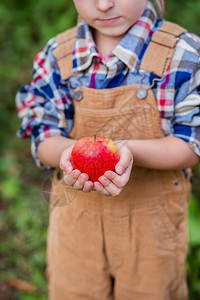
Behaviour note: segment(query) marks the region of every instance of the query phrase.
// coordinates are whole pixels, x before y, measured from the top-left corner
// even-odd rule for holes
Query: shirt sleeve
[[[183,60],[180,68],[176,75],[176,79],[177,91],[174,103],[174,115],[171,121],[172,131],[172,135],[182,139],[187,142],[196,154],[200,157],[200,58],[197,51],[196,55],[187,51],[185,56],[182,57]],[[193,37],[188,34],[187,36],[187,40],[191,39],[191,40],[200,53],[200,42],[199,38],[195,44]]]
[[[31,138],[31,151],[38,167],[42,167],[37,155],[37,149],[39,144],[48,137],[55,136],[63,136],[68,137],[73,124],[73,104],[67,87],[61,83],[60,75],[52,51],[56,45],[56,39],[52,38],[47,44],[42,51],[38,53],[34,59],[33,70],[33,78],[31,84],[23,86],[17,93],[16,98],[16,104],[19,118],[21,119],[21,126],[17,133],[20,138]]]

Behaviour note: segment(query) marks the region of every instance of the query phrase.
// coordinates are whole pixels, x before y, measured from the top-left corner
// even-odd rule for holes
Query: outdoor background
[[[15,105],[15,95],[18,89],[23,85],[30,82],[32,74],[32,64],[33,58],[43,47],[50,38],[75,24],[77,16],[73,6],[72,0],[58,0],[54,1],[44,0],[1,0],[0,5],[0,125],[0,300],[29,300],[36,299],[43,300],[47,299],[47,283],[45,275],[45,260],[46,238],[48,222],[48,203],[42,195],[42,191],[48,184],[48,179],[51,174],[37,169],[32,159],[30,152],[29,141],[16,138],[16,132],[19,126]],[[193,170],[192,195],[189,210],[189,252],[187,262],[187,273],[190,292],[190,299],[200,299],[200,165]],[[200,36],[200,0],[170,0],[168,6],[168,12],[165,17],[180,24]]]

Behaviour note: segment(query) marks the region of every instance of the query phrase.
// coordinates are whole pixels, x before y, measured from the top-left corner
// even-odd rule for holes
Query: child
[[[187,207],[190,194],[190,168],[199,162],[200,150],[200,39],[179,26],[161,19],[165,6],[164,1],[155,1],[156,11],[151,1],[145,0],[73,0],[80,18],[77,26],[51,39],[44,49],[35,57],[33,81],[30,86],[25,86],[18,92],[16,100],[22,125],[19,133],[21,137],[32,137],[32,152],[39,167],[56,168],[53,183],[48,243],[49,299],[54,300],[90,299],[95,300],[180,300],[187,299],[187,287],[185,277],[185,261],[187,250]],[[115,140],[120,152],[120,160],[116,166],[115,172],[108,171],[95,182],[90,181],[88,175],[72,169],[70,161],[71,150],[77,139],[94,134],[103,135]]]

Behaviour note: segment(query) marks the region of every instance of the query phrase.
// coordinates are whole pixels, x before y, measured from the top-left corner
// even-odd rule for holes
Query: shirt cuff
[[[46,170],[49,170],[54,169],[54,168],[50,166],[44,165],[42,163],[39,159],[37,151],[38,151],[38,146],[39,148],[40,143],[47,139],[47,138],[55,136],[63,136],[67,138],[69,138],[65,130],[59,129],[49,129],[48,132],[44,132],[40,134],[36,137],[33,135],[31,135],[31,152],[36,164],[38,168]]]

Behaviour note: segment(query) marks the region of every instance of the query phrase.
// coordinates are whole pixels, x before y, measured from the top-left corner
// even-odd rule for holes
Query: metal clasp
[[[154,85],[157,80],[158,82],[163,80],[164,76],[163,76],[160,78],[154,78],[151,85],[147,88],[145,89],[142,84],[142,82],[145,76],[145,73],[143,73],[139,72],[140,75],[142,76],[140,80],[140,87],[137,89],[136,94],[137,98],[140,99],[145,99],[147,97],[148,93],[148,92]]]

